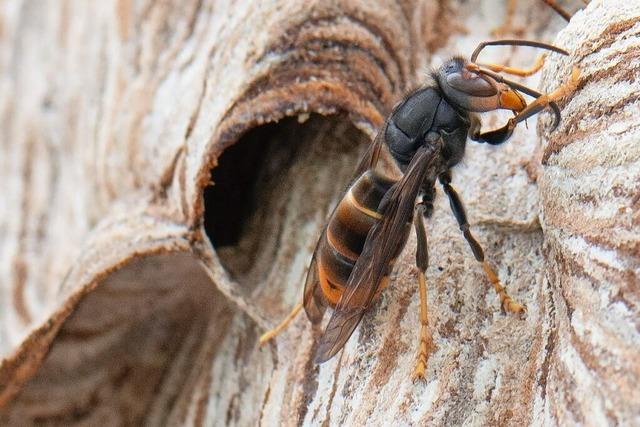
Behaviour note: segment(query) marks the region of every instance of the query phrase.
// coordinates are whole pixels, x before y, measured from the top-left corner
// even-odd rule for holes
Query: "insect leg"
[[[521,122],[541,111],[555,101],[569,94],[575,90],[579,81],[580,71],[577,67],[573,67],[572,74],[569,80],[555,90],[548,94],[543,94],[537,98],[523,110],[518,113],[515,117],[510,120],[514,122],[513,126],[520,122]]]
[[[290,322],[294,319],[301,310],[303,306],[303,303],[298,303],[282,322],[274,328],[266,332],[261,336],[259,340],[259,344],[262,345],[266,343],[272,339],[277,335],[284,329],[285,329]]]
[[[529,76],[534,74],[540,70],[544,64],[546,56],[547,55],[543,54],[538,57],[534,65],[528,69],[524,69],[505,66],[505,65],[490,63],[485,63],[477,64],[481,67],[486,68],[492,71],[497,72],[502,72],[508,74],[524,77]]]
[[[509,311],[515,313],[521,313],[525,310],[524,306],[511,298],[508,294],[505,287],[500,281],[495,271],[489,262],[485,258],[484,252],[480,244],[471,233],[463,204],[456,191],[451,185],[451,173],[448,171],[438,176],[445,193],[449,199],[451,208],[463,234],[469,245],[476,259],[482,266],[500,299],[502,307],[505,311]]]
[[[555,127],[559,121],[560,117],[560,113],[555,101],[567,95],[576,89],[579,82],[580,70],[574,66],[570,79],[555,90],[547,94],[539,94],[534,101],[508,121],[503,127],[482,133],[478,127],[472,128],[472,132],[469,133],[469,137],[473,140],[481,142],[486,142],[493,145],[502,144],[511,136],[517,124],[525,120],[538,113],[548,106],[552,107],[556,116]],[[489,74],[492,71],[481,70],[481,73]],[[508,82],[505,78],[503,81]]]
[[[414,215],[414,225],[417,238],[416,265],[418,268],[418,275],[420,299],[420,323],[419,348],[416,365],[413,372],[412,378],[416,380],[425,378],[425,373],[429,351],[429,344],[431,339],[428,327],[428,309],[426,279],[425,275],[428,264],[428,252],[426,232],[423,217],[426,211],[425,205],[421,202],[416,205]]]

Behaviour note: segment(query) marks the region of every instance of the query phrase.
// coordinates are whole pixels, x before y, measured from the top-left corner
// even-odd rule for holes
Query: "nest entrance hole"
[[[317,238],[328,215],[346,187],[366,146],[368,138],[343,117],[312,115],[303,124],[292,117],[251,129],[221,154],[217,166],[211,170],[212,185],[204,190],[205,217],[203,226],[222,265],[241,286],[244,292],[251,293],[260,282],[282,288],[287,280],[302,278]]]

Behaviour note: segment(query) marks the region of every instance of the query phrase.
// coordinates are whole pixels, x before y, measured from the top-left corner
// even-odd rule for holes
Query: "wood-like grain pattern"
[[[548,133],[545,123],[541,123],[544,146],[540,188],[545,246],[546,269],[554,305],[552,339],[548,377],[555,386],[548,391],[550,419],[560,424],[589,423],[596,425],[633,425],[640,422],[640,268],[640,123],[640,4],[612,2],[588,15],[576,16],[570,28],[562,32],[556,40],[572,52],[571,57],[550,63],[545,75],[568,75],[572,63],[581,68],[582,72],[577,94],[563,104],[564,120],[556,132]]]
[[[549,132],[549,113],[520,127],[502,148],[470,143],[464,163],[455,169],[453,182],[466,204],[472,227],[513,296],[528,306],[524,320],[501,314],[498,300],[459,232],[443,196],[437,198],[434,216],[427,226],[431,262],[428,270],[429,318],[434,340],[425,383],[410,382],[417,345],[419,317],[413,235],[399,260],[390,284],[339,356],[318,367],[311,362],[317,334],[302,316],[272,344],[258,349],[258,334],[278,322],[301,297],[305,269],[323,223],[349,180],[359,156],[394,103],[451,54],[467,54],[502,23],[505,2],[472,0],[158,1],[0,1],[0,425],[473,425],[638,424],[638,400],[638,211],[638,7],[629,2],[595,0],[568,25],[541,3],[517,2],[509,37],[530,37],[558,44],[572,52],[569,59],[548,58],[540,86],[550,91],[568,76],[571,62],[584,69],[577,92],[560,102],[564,119],[557,131]],[[526,48],[489,49],[482,58],[522,66],[532,63],[538,53]],[[508,115],[488,114],[483,120],[489,128],[501,123]],[[538,88],[540,76],[532,76],[525,83]]]

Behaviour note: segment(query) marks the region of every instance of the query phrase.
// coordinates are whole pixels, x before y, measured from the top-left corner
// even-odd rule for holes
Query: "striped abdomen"
[[[348,190],[336,208],[329,220],[327,228],[320,241],[316,257],[318,278],[324,295],[328,303],[333,307],[337,302],[345,289],[352,270],[361,253],[370,229],[381,216],[379,212],[379,206],[385,194],[395,182],[381,176],[370,170],[359,177]],[[409,223],[403,238],[389,266],[390,271],[394,261],[403,248],[408,236]],[[387,274],[378,286],[378,292],[382,290],[388,281]]]

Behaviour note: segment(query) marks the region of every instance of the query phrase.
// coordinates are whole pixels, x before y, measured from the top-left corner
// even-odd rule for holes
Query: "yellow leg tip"
[[[273,332],[275,331],[268,331],[260,336],[259,341],[259,346],[262,346],[271,340],[276,334]]]
[[[426,365],[423,361],[419,361],[417,365],[416,365],[412,374],[412,380],[413,382],[420,381],[425,381],[426,379],[425,373],[426,371]]]
[[[526,307],[514,300],[507,294],[505,286],[500,281],[497,275],[491,266],[487,261],[483,261],[483,267],[486,273],[493,285],[496,292],[500,298],[503,311],[506,312],[510,312],[515,314],[522,315],[526,313]]]
[[[572,70],[571,80],[576,84],[581,74],[581,69],[575,66],[574,66]]]
[[[301,310],[303,305],[302,303],[298,303],[284,320],[277,326],[273,329],[266,332],[259,338],[259,345],[261,346],[263,345],[272,339],[284,329],[297,315]]]
[[[526,313],[526,309],[525,306],[515,301],[511,300],[508,302],[503,304],[503,308],[506,312],[510,312],[518,315],[522,315]]]

